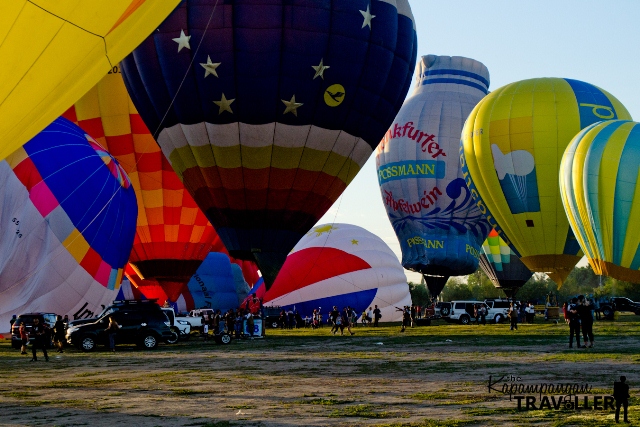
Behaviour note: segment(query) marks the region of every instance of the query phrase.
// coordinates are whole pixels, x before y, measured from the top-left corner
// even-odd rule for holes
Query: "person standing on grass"
[[[332,327],[330,332],[335,335],[340,327],[341,321],[340,319],[339,321],[340,313],[338,309],[337,306],[333,306],[333,308],[329,313],[329,321]]]
[[[473,312],[473,316],[475,320],[476,325],[479,325],[479,319],[480,317],[478,304],[474,304]]]
[[[374,317],[374,327],[378,327],[379,325],[379,321],[382,316],[381,317],[381,312],[377,305],[373,306],[375,307],[373,311]]]
[[[371,326],[373,319],[374,315],[372,307],[369,307],[367,311],[366,318],[369,326]]]
[[[508,312],[508,316],[510,320],[510,330],[517,330],[518,318],[518,310],[516,304],[512,302],[510,305],[510,308]]]
[[[115,341],[116,335],[119,329],[120,329],[120,325],[117,323],[113,317],[110,317],[108,326],[105,331],[108,335],[109,339],[109,346],[111,351],[115,353]]]
[[[343,332],[345,327],[346,327],[351,336],[355,334],[351,330],[351,325],[349,312],[349,307],[344,307],[340,317],[341,323],[340,329],[341,333],[341,335],[345,335],[344,334]]]
[[[24,322],[20,324],[19,330],[19,334],[21,341],[21,352],[22,356],[27,354],[27,345],[29,341],[28,335],[26,329]]]
[[[569,320],[570,335],[569,344],[569,348],[573,348],[573,337],[575,333],[577,348],[581,348],[580,341],[580,319],[578,309],[578,302],[577,298],[573,298],[570,305],[568,306]]]
[[[592,312],[593,308],[589,301],[583,297],[582,302],[580,305],[578,310],[581,324],[585,348],[592,348],[594,343],[593,328],[593,316]]]
[[[252,337],[253,339],[255,326],[253,314],[252,315],[251,311],[247,311],[247,313],[245,317],[247,322],[246,327],[246,331],[250,336],[251,339]]]
[[[242,312],[240,308],[239,307],[236,311],[234,327],[235,336],[236,338],[240,338],[242,334],[243,318]]]
[[[625,423],[630,423],[627,412],[628,410],[628,399],[630,398],[629,391],[629,386],[626,382],[626,376],[620,376],[620,382],[614,382],[613,390],[612,394],[616,402],[615,422],[619,423],[620,408],[623,407],[624,412],[623,413],[624,418],[623,419]]]
[[[65,338],[65,327],[62,316],[58,314],[54,327],[54,341],[58,349],[57,350],[58,353],[63,353],[64,342]]]
[[[48,326],[45,324],[40,324],[39,318],[35,318],[34,323],[31,330],[31,333],[34,337],[34,341],[32,347],[32,357],[31,361],[33,362],[37,361],[36,351],[38,348],[42,349],[45,359],[45,361],[49,361],[47,350],[47,345],[46,338],[48,335]]]
[[[410,324],[412,329],[414,326],[415,321],[417,313],[416,307],[413,305],[411,305],[410,310]]]
[[[487,310],[485,305],[483,304],[481,304],[479,309],[480,321],[483,325],[486,325],[486,320]]]
[[[402,312],[402,323],[400,332],[405,332],[406,327],[410,326],[411,322],[411,315],[410,310],[408,306],[404,306],[402,309],[397,307],[396,306],[396,311],[398,311]]]

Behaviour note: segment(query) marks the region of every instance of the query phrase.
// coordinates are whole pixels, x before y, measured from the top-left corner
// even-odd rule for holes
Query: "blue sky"
[[[538,77],[566,77],[585,81],[596,85],[615,95],[627,108],[635,120],[640,120],[640,1],[634,0],[595,1],[587,0],[487,0],[483,1],[475,0],[410,0],[418,31],[418,56],[432,54],[469,57],[481,61],[488,67],[491,77],[490,91],[517,80]],[[401,257],[400,248],[383,206],[376,177],[374,156],[372,156],[357,177],[319,223],[341,222],[359,225],[379,236]],[[407,272],[408,280],[419,281],[421,275]]]

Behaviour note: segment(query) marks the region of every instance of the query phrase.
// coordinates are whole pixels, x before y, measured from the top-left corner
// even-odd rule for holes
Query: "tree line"
[[[640,301],[640,287],[633,283],[622,281],[608,277],[596,275],[588,264],[586,267],[575,267],[559,291],[557,285],[544,274],[536,273],[516,294],[516,300],[543,304],[546,300],[546,296],[551,292],[557,295],[558,301],[562,302],[567,301],[572,297],[582,294],[588,296],[592,295],[596,298],[601,297],[622,296],[627,297],[635,301]],[[494,286],[483,270],[479,269],[471,275],[450,278],[440,296],[440,300],[444,301],[461,300],[477,300],[481,301],[488,298],[507,298],[503,291]],[[429,292],[423,284],[410,282],[409,285],[413,303],[417,305],[427,305],[430,298]]]

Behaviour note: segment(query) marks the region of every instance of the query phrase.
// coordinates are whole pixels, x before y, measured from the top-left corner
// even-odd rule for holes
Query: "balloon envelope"
[[[100,80],[107,71],[117,69],[118,62],[133,50],[175,7],[180,0],[116,0],[102,1],[13,0],[0,2],[0,61],[3,65],[0,70],[0,160],[4,158],[42,130]]]
[[[583,130],[572,140],[563,156],[560,173],[560,188],[565,209],[573,231],[595,273],[626,281],[640,283],[640,200],[638,172],[640,167],[640,123],[619,120],[596,123]]]
[[[416,55],[416,34],[408,0],[357,3],[349,0],[326,2],[228,2],[188,0],[182,3],[147,40],[122,62],[126,86],[147,126],[152,130],[169,161],[218,232],[232,257],[257,261],[268,288],[294,245],[325,213],[359,171],[395,116],[407,92]]]
[[[358,226],[345,224],[333,224],[315,227],[301,239],[287,259],[275,283],[262,297],[264,305],[294,308],[303,316],[310,316],[314,309],[320,308],[324,315],[335,305],[341,310],[350,305],[359,315],[370,306],[377,305],[381,309],[384,322],[401,320],[403,314],[395,309],[412,303],[405,274],[396,256],[386,244],[378,237]],[[259,298],[262,292],[259,288],[254,287]]]
[[[489,72],[482,63],[469,58],[429,55],[423,57],[417,67],[415,92],[405,102],[391,127],[378,147],[376,158],[378,178],[385,207],[402,249],[402,263],[405,268],[423,273],[438,295],[448,277],[473,273],[477,268],[482,243],[490,230],[464,181],[457,154],[461,133],[466,117],[487,92],[489,84]]]
[[[623,105],[609,93],[591,84],[575,80],[558,78],[537,78],[517,82],[504,86],[487,95],[474,109],[467,120],[462,135],[460,154],[464,175],[478,205],[490,223],[526,266],[533,271],[547,273],[560,286],[581,257],[580,247],[570,227],[563,208],[558,185],[559,168],[562,154],[571,140],[581,129],[604,119],[630,119],[629,114]]]
[[[172,301],[179,295],[206,256],[213,250],[225,250],[217,234],[175,173],[140,117],[127,92],[120,73],[109,73],[65,113],[64,117],[75,122],[102,145],[116,158],[127,173],[136,192],[139,210],[135,239],[129,261],[139,278],[158,282]]]
[[[512,296],[530,279],[533,274],[520,260],[499,235],[496,230],[492,230],[483,245],[483,252],[480,258],[480,267],[493,283],[496,288],[503,289],[508,296]]]
[[[135,193],[126,174],[114,159],[89,136],[77,126],[62,118],[56,121],[5,160],[0,162],[0,197],[2,201],[0,212],[0,281],[0,324],[6,325],[12,314],[41,311],[69,314],[71,318],[90,317],[100,311],[102,305],[108,304],[116,297],[134,237],[137,209]]]

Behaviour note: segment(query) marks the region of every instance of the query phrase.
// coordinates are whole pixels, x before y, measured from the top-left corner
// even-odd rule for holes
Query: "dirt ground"
[[[633,425],[640,425],[640,402],[634,397],[640,389],[640,317],[628,316],[620,321],[595,323],[596,345],[595,349],[568,349],[568,326],[554,323],[520,325],[518,332],[510,332],[507,325],[465,326],[443,324],[412,329],[401,335],[397,326],[355,329],[355,336],[331,336],[328,329],[281,331],[268,330],[266,339],[233,341],[228,347],[194,339],[148,352],[124,345],[114,355],[101,349],[89,354],[70,349],[63,354],[51,353],[51,362],[29,363],[29,358],[10,348],[9,340],[0,341],[0,426],[8,426],[268,426],[473,426],[477,425],[542,426],[613,426],[612,410],[551,409],[518,411],[516,399],[488,389],[489,377],[519,378],[522,384],[559,383],[587,383],[592,387],[588,395],[608,395],[619,375],[626,375],[632,391],[630,414]]]

